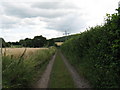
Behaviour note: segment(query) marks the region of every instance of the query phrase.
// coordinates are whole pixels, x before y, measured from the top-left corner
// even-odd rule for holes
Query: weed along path
[[[38,81],[35,85],[34,88],[47,88],[48,87],[48,83],[49,81],[50,75],[52,68],[56,55],[57,54],[55,54],[52,59],[49,63],[48,66],[47,66],[45,71],[41,77],[40,81],[39,79]]]
[[[64,57],[62,53],[60,51],[60,56],[62,57],[62,61],[63,60],[71,75],[75,84],[76,88],[91,88],[87,80],[86,80],[78,74],[74,68],[74,67],[71,66],[65,57]]]

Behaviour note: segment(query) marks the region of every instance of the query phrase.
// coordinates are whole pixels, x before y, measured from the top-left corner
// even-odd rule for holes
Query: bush
[[[120,51],[120,16],[117,12],[117,14],[111,14],[113,15],[107,14],[107,17],[106,22],[103,26],[99,26],[93,27],[86,31],[80,34],[74,38],[70,39],[63,44],[61,48],[63,52],[68,58],[69,59],[71,64],[75,66],[79,73],[85,76],[90,82],[93,86],[93,87],[100,88],[116,88],[120,87]]]

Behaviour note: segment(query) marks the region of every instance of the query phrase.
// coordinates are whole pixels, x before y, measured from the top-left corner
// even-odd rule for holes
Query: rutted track
[[[70,64],[60,51],[59,51],[53,56],[52,61],[51,59],[45,71],[41,77],[39,81],[38,79],[38,81],[35,85],[34,88],[48,88],[49,80],[50,80],[50,76],[52,69],[55,59],[57,53],[58,54],[59,53],[68,70],[70,72],[70,76],[71,75],[73,80],[76,87],[77,88],[91,88],[87,80],[80,76],[76,71],[74,67],[70,65]],[[60,88],[62,88],[61,86]]]
[[[65,58],[61,52],[60,53],[60,54],[62,58],[62,60],[63,60],[71,75],[76,86],[76,88],[91,88],[87,80],[86,80],[77,73],[74,67],[70,65],[66,58]]]
[[[49,64],[48,64],[46,69],[42,76],[41,76],[40,80],[37,80],[39,81],[35,84],[34,88],[47,88],[48,86],[50,75],[52,68],[56,55],[57,54],[55,54],[52,59],[53,60],[50,60]]]

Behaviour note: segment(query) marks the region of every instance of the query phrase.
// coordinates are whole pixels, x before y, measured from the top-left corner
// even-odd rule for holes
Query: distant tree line
[[[55,42],[65,42],[65,41],[70,39],[71,38],[78,36],[80,34],[74,34],[70,35],[61,37],[53,38]]]
[[[5,47],[10,47],[14,46],[23,47],[31,47],[35,48],[40,47],[44,47],[55,46],[56,45],[54,39],[50,39],[48,40],[44,37],[41,35],[39,36],[35,36],[33,39],[29,38],[22,39],[18,42],[5,42],[3,38],[2,41],[2,46]]]

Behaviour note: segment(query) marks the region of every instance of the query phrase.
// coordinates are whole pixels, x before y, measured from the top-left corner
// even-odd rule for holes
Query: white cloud
[[[67,30],[71,33],[76,33],[82,31],[83,31],[90,26],[93,26],[102,24],[104,22],[104,18],[107,12],[111,14],[115,12],[115,10],[118,6],[118,1],[120,0],[1,0],[0,7],[1,8],[0,15],[1,26],[0,27],[0,36],[4,37],[6,41],[13,41],[20,40],[18,39],[29,37],[27,38],[32,38],[37,35],[42,35],[48,38],[56,37],[58,36],[62,36],[64,31]]]
[[[66,30],[70,30],[68,31],[72,33],[78,31],[80,32],[80,29],[85,27],[86,24],[85,19],[82,19],[81,15],[78,14],[78,13],[75,13],[67,15],[66,16],[53,19],[46,20],[48,21],[48,27],[46,28],[51,29],[53,29],[58,30],[64,32]]]
[[[1,19],[0,17],[1,24],[0,28],[6,29],[9,28],[14,28],[15,24],[21,21],[20,20],[20,19],[16,17],[4,15],[0,15]]]

